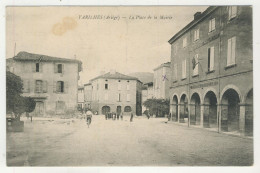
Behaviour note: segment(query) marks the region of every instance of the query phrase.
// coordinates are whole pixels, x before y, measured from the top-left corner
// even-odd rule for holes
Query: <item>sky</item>
[[[80,74],[80,79],[79,84],[85,84],[91,79],[99,75],[101,71],[109,72],[112,69],[124,74],[136,72],[153,72],[153,69],[163,63],[170,61],[171,48],[168,40],[186,25],[193,20],[193,15],[198,11],[203,12],[208,6],[163,6],[115,7],[81,7],[77,6],[69,7],[54,7],[6,7],[6,58],[10,58],[21,51],[58,57],[82,60],[83,66],[83,70]]]

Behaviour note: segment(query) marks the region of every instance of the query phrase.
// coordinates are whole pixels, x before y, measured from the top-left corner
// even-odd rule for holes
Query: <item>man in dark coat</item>
[[[133,120],[133,115],[134,117],[133,112],[131,112],[130,121],[131,123]]]

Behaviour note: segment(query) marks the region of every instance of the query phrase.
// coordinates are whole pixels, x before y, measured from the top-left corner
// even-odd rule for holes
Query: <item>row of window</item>
[[[227,52],[227,66],[231,66],[235,64],[235,60],[236,44],[236,37],[231,37],[233,38],[228,39]],[[208,47],[207,70],[209,72],[210,72],[214,70],[214,59],[215,53],[214,46],[209,48]],[[198,75],[200,62],[199,55],[200,54],[195,54],[193,58],[192,57],[192,62],[193,76],[194,76]],[[185,79],[187,74],[186,73],[187,69],[186,68],[186,63],[187,65],[186,59],[182,61],[182,76],[181,74],[182,79]],[[177,80],[177,64],[173,64],[173,69],[175,80]]]
[[[228,16],[228,20],[230,20],[237,16],[237,6],[231,6],[229,7],[228,8],[228,12],[229,10]],[[213,32],[216,29],[215,18],[213,18],[209,20],[209,32]],[[195,41],[199,40],[200,30],[198,29],[197,28],[194,32],[194,41]],[[187,37],[184,37],[183,40],[183,47],[184,49],[187,45]],[[177,45],[175,45],[173,49],[174,49],[173,52],[174,50],[174,55],[178,54],[177,53]]]
[[[104,84],[104,89],[107,90],[109,89],[109,84],[107,83]],[[119,82],[118,86],[118,90],[122,90],[122,86]],[[130,84],[126,85],[126,90],[130,90],[130,85],[128,85]],[[99,84],[96,85],[97,91],[99,88]]]
[[[118,93],[117,96],[117,101],[119,102],[123,101],[122,98],[122,97],[121,93]],[[94,100],[98,100],[98,93],[93,93],[92,98]],[[109,95],[110,94],[106,93],[104,95],[104,100],[107,101],[109,100]],[[126,97],[126,101],[130,102],[131,101],[131,97],[130,94],[127,94]]]
[[[47,93],[48,91],[48,82],[43,80],[35,80],[34,83],[34,92],[37,93]],[[62,81],[54,81],[53,84],[53,92],[56,93],[63,93],[67,92],[68,88],[68,84],[66,82]],[[30,85],[30,80],[25,80],[27,79],[23,80],[23,92],[25,93],[29,93],[31,88]]]
[[[54,72],[57,73],[64,73],[64,64],[54,64]],[[43,72],[42,67],[43,64],[39,62],[37,64],[36,62],[34,66],[33,67],[33,72],[40,73],[38,72]]]

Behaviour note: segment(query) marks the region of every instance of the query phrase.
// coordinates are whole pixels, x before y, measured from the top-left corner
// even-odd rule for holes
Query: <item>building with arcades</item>
[[[181,123],[187,123],[187,125],[208,128],[221,132],[230,132],[242,135],[253,136],[253,61],[252,38],[252,6],[211,6],[204,11],[195,13],[193,20],[171,38],[169,42],[171,45],[171,70],[170,99],[170,109],[172,116],[172,120]]]

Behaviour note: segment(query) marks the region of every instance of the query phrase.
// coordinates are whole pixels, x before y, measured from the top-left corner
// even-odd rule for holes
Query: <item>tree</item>
[[[157,117],[160,116],[158,117],[163,117],[164,115],[169,113],[169,103],[170,103],[168,99],[164,100],[166,99],[157,99],[153,98],[151,99],[147,99],[143,104],[149,111],[149,113],[153,115],[154,113]]]
[[[31,98],[29,97],[23,97],[21,96],[23,88],[23,84],[21,78],[18,76],[8,71],[6,73],[6,104],[7,113],[14,113],[15,117],[15,119],[20,120],[20,116],[25,112],[31,112],[34,110],[36,102]]]

